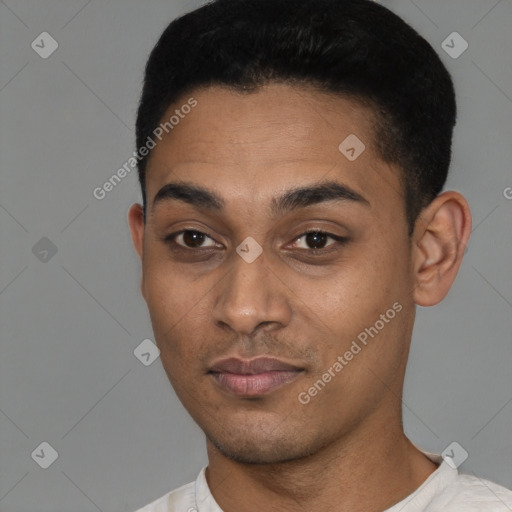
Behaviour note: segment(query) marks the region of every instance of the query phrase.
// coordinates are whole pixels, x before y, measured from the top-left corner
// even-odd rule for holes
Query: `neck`
[[[397,421],[397,426],[394,430],[389,424],[377,430],[370,425],[360,428],[357,433],[337,440],[315,454],[301,459],[268,465],[243,464],[227,458],[208,441],[207,444],[209,463],[206,473],[208,484],[215,499],[224,512],[248,512],[256,509],[269,510],[296,511],[298,503],[301,509],[313,512],[331,509],[355,512],[379,512],[388,508],[405,498],[420,486],[438,467],[413,446],[403,433],[401,422]]]

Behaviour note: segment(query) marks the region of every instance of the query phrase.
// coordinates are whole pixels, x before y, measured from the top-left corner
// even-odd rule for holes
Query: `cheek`
[[[146,299],[157,344],[161,350],[163,359],[167,356],[173,361],[177,356],[180,360],[197,355],[197,340],[203,340],[207,324],[206,313],[209,287],[199,283],[195,283],[184,277],[177,267],[173,265],[162,257],[155,256],[155,258],[146,260],[144,283]]]
[[[316,316],[316,323],[320,322],[327,327],[331,335],[335,334],[334,348],[339,351],[344,350],[361,333],[364,340],[365,329],[370,329],[375,334],[375,325],[377,321],[378,340],[391,339],[398,335],[400,318],[406,315],[395,312],[393,305],[397,302],[404,307],[408,301],[408,254],[406,244],[383,242],[375,245],[368,243],[357,248],[349,259],[334,269],[331,278],[307,287],[299,297]],[[385,319],[381,320],[379,315],[384,315]],[[372,339],[368,333],[368,339]]]
[[[378,252],[368,247],[367,249],[354,253],[352,258],[333,268],[331,275],[327,278],[313,282],[302,283],[301,289],[295,290],[307,306],[314,310],[322,318],[329,319],[336,324],[349,322],[351,324],[372,319],[375,314],[380,314],[383,307],[386,309],[398,299],[401,279],[398,271],[400,256]]]

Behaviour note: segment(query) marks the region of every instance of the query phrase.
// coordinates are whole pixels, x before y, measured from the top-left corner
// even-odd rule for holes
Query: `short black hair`
[[[170,106],[195,89],[219,85],[241,92],[256,91],[263,85],[274,82],[308,86],[370,105],[375,116],[373,143],[383,161],[399,165],[410,236],[420,211],[440,193],[446,180],[451,158],[452,133],[456,118],[455,92],[450,75],[431,45],[397,15],[371,0],[215,0],[171,22],[161,36],[149,57],[145,70],[144,83],[136,121],[136,141],[138,149],[144,146]],[[144,207],[146,213],[145,174],[149,153],[143,158],[139,158],[138,169]]]

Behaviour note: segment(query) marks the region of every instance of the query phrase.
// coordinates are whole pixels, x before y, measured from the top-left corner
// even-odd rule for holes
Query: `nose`
[[[225,329],[229,327],[238,334],[248,336],[252,334],[259,328],[267,330],[272,330],[288,325],[291,318],[291,307],[286,293],[288,289],[277,274],[273,271],[265,260],[265,251],[254,262],[248,263],[236,254],[233,255],[232,265],[226,276],[219,283],[213,309],[213,317],[216,325]]]

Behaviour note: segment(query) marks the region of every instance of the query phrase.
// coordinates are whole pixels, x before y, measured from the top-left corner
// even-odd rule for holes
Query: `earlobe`
[[[413,293],[415,303],[422,306],[431,306],[440,302],[447,294],[459,270],[471,230],[471,215],[467,201],[460,193],[453,191],[447,191],[436,197],[423,211],[417,222],[413,236],[415,243],[413,251],[413,266],[415,285]]]

